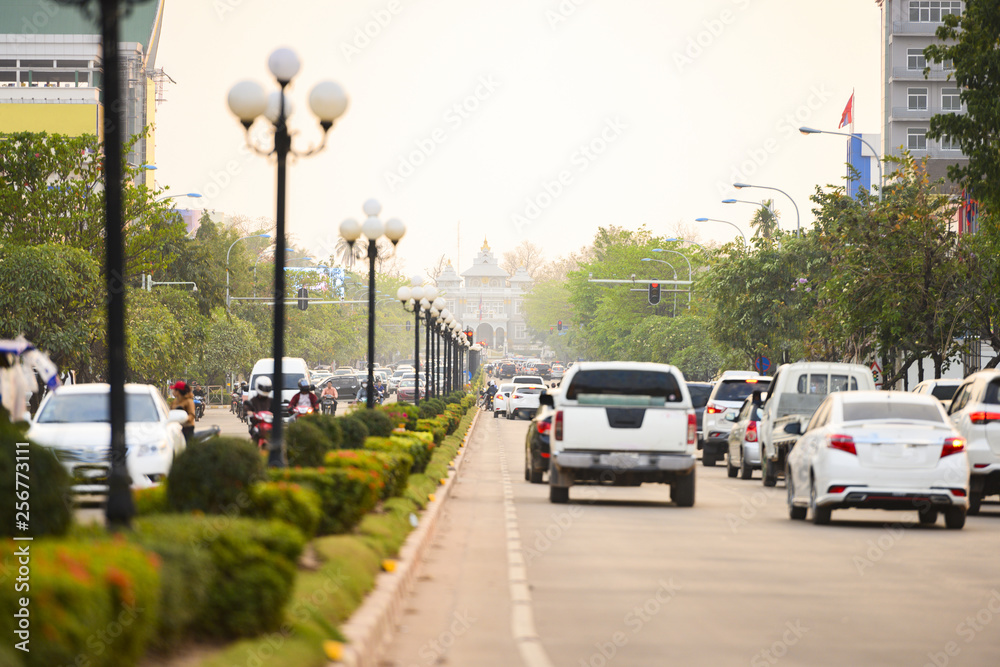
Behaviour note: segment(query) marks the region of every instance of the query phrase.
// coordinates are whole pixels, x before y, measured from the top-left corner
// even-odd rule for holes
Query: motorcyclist
[[[316,412],[319,407],[319,400],[307,379],[301,378],[298,382],[299,392],[294,395],[290,400],[288,404],[288,409],[291,414],[297,407],[309,405]]]
[[[170,410],[182,410],[186,412],[187,416],[185,421],[182,425],[182,432],[188,445],[194,432],[195,418],[195,408],[191,389],[184,381],[179,381],[170,386],[171,391],[174,398],[170,406]]]
[[[270,412],[272,409],[272,383],[269,377],[261,377],[256,380],[256,389],[249,398],[245,402],[245,409],[249,415],[250,433],[251,437],[256,441],[256,422],[254,418],[254,414],[260,412]]]
[[[358,403],[364,402],[367,403],[368,393],[368,384],[367,380],[364,380],[361,385],[356,395],[355,400]]]
[[[325,399],[331,398],[333,402],[331,414],[335,415],[337,407],[337,400],[339,397],[337,389],[333,384],[333,382],[329,382],[324,387],[320,398]]]
[[[489,386],[486,391],[486,396],[487,408],[491,410],[493,409],[493,401],[498,389],[496,382],[494,380],[490,380]]]
[[[381,403],[382,400],[384,400],[385,392],[385,387],[380,377],[375,380],[375,387],[377,400]]]

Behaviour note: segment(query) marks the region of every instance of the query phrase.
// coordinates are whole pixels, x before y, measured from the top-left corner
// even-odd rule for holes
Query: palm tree
[[[770,240],[779,229],[778,214],[773,207],[774,203],[772,199],[762,201],[762,207],[757,210],[750,222],[751,227],[755,229],[755,235]]]

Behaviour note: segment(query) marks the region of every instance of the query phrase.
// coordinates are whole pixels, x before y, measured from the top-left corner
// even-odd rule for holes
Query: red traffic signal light
[[[660,287],[659,283],[650,283],[649,287],[648,296],[648,301],[650,305],[657,305],[660,301]]]

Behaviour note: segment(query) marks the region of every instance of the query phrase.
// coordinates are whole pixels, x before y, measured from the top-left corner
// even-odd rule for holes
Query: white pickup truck
[[[695,500],[695,477],[696,417],[683,375],[676,367],[661,364],[629,362],[583,362],[574,365],[564,376],[559,393],[542,395],[541,402],[554,408],[550,437],[550,502],[567,503],[571,485],[583,483],[623,486],[637,486],[643,483],[669,483],[671,499],[679,506],[691,507]]]
[[[762,480],[764,486],[775,486],[778,479],[784,477],[786,458],[815,411],[829,393],[841,391],[875,390],[874,380],[870,368],[857,364],[826,362],[799,362],[780,366],[771,383],[758,428],[761,445]],[[800,426],[786,431],[786,427],[794,423]]]

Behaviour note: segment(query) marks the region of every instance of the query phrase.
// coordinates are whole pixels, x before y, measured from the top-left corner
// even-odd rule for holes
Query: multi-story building
[[[934,33],[948,14],[961,14],[965,3],[958,0],[875,0],[882,10],[883,49],[882,54],[883,88],[881,105],[883,122],[882,151],[884,156],[900,156],[904,147],[916,158],[928,157],[928,173],[932,179],[947,177],[947,167],[967,161],[956,142],[947,137],[932,141],[927,137],[931,117],[935,114],[964,112],[957,84],[948,77],[953,70],[951,63],[927,63],[923,49],[939,40]],[[923,70],[930,68],[926,78]]]
[[[25,132],[44,132],[74,136],[93,134],[102,140],[105,121],[102,84],[104,67],[98,26],[77,7],[48,0],[4,0],[0,12],[0,133]],[[155,65],[165,0],[136,4],[120,24],[120,66],[124,90],[121,118],[127,136],[140,136],[127,158],[133,165],[154,164],[154,142],[152,134],[144,137],[143,128],[154,124],[155,103],[162,98],[162,86],[167,77]],[[144,182],[145,174],[142,170],[136,181]]]
[[[449,261],[445,269],[438,277],[436,283],[447,303],[447,307],[461,324],[464,330],[472,329],[475,333],[475,340],[485,342],[493,354],[527,354],[536,350],[537,346],[528,333],[525,319],[524,298],[534,282],[523,266],[511,275],[500,266],[486,241],[469,268],[459,276]]]

